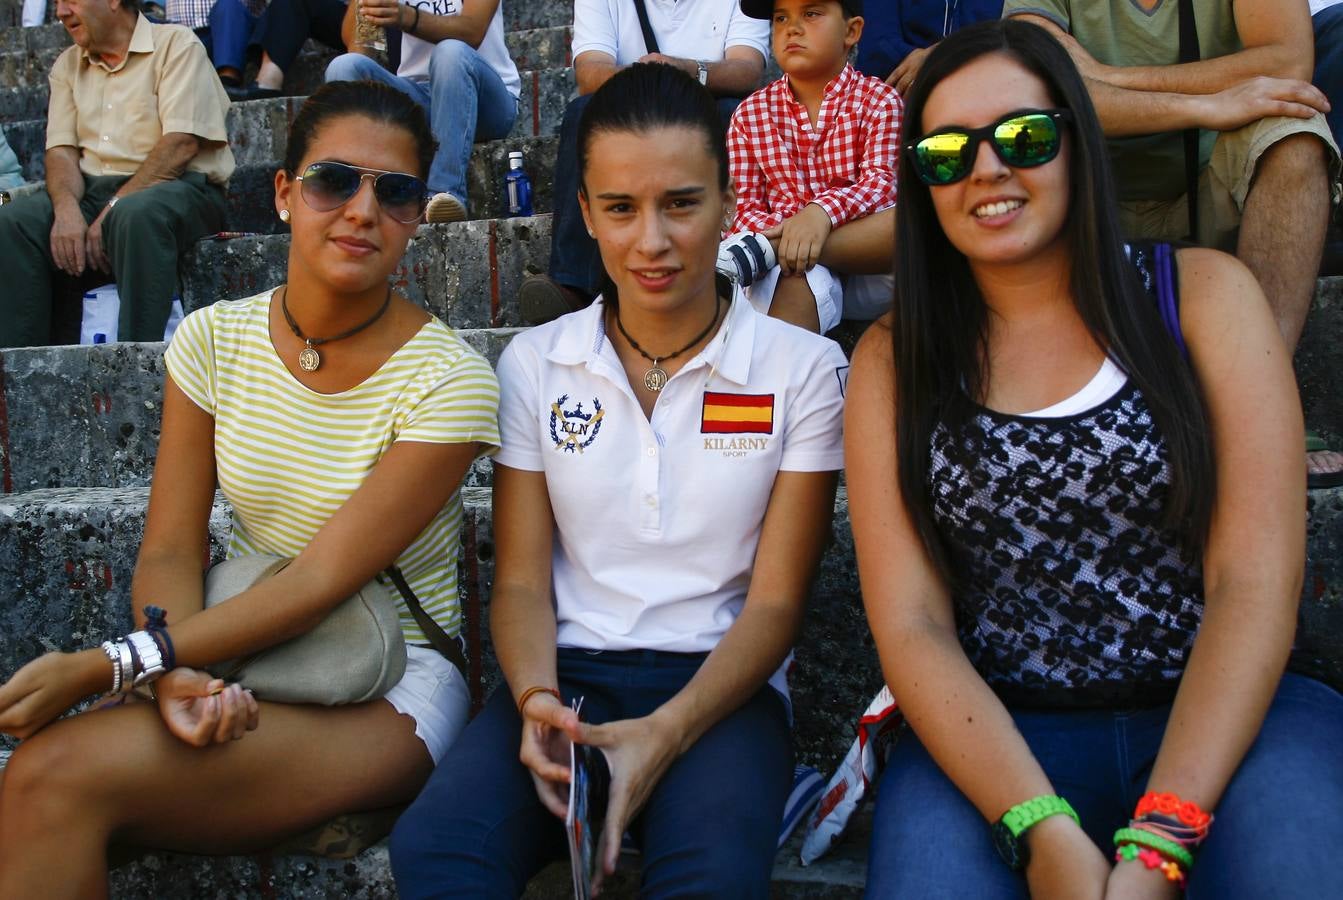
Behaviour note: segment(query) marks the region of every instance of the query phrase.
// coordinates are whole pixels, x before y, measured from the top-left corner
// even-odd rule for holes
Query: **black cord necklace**
[[[619,306],[615,306],[615,319],[618,330],[633,349],[652,363],[652,367],[645,372],[643,381],[647,390],[654,393],[660,392],[669,379],[668,373],[658,364],[662,361],[673,359],[685,352],[705,338],[717,322],[719,313],[720,297],[715,292],[715,307],[712,318],[704,330],[684,346],[672,353],[659,357],[654,357],[644,350],[628,333],[621,322]]]
[[[371,326],[382,317],[389,307],[392,296],[392,289],[389,283],[385,301],[374,315],[359,325],[333,336],[322,338],[316,338],[305,336],[287,308],[287,285],[281,298],[282,312],[287,323],[294,335],[305,342],[305,347],[298,354],[298,365],[304,372],[314,372],[320,367],[322,360],[316,346],[349,337]]]

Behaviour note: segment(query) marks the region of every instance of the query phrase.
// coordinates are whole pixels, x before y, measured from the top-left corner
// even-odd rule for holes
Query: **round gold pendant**
[[[321,356],[315,348],[309,346],[301,350],[298,356],[298,363],[300,368],[306,372],[312,372],[317,370],[321,363]]]
[[[647,390],[656,393],[661,391],[667,382],[669,377],[666,371],[659,366],[655,365],[646,372],[644,376],[644,383]]]

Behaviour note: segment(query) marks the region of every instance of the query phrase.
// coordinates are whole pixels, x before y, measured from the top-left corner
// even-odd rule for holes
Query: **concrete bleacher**
[[[128,594],[157,446],[163,375],[163,344],[122,344],[106,346],[0,349],[0,680],[41,651],[87,647],[130,625]],[[510,138],[477,146],[471,162],[471,221],[418,229],[395,280],[399,289],[453,326],[492,362],[522,325],[515,294],[526,273],[545,271],[549,250],[554,138],[573,80],[568,47],[572,0],[505,0],[509,46],[524,75],[519,123]],[[859,597],[845,493],[835,504],[833,535],[809,604],[793,680],[798,758],[829,773],[852,739],[853,721],[882,681]],[[240,167],[230,186],[230,229],[261,235],[200,242],[186,265],[182,295],[188,310],[254,293],[282,281],[289,238],[274,220],[270,180],[284,152],[286,129],[305,93],[317,84],[330,51],[310,46],[285,85],[295,96],[233,105],[228,125]],[[394,894],[384,842],[349,861],[265,854],[217,859],[154,854],[115,871],[113,897],[316,896],[382,897]],[[1296,664],[1343,686],[1343,489],[1311,493],[1309,548]],[[41,178],[47,68],[68,40],[60,26],[18,29],[17,0],[0,0],[0,123],[33,179]],[[467,478],[461,579],[471,662],[468,679],[477,704],[499,680],[485,621],[494,568],[487,464],[477,464]],[[1343,439],[1343,279],[1324,279],[1297,360],[1308,423],[1338,443]],[[866,837],[861,828],[829,858],[806,870],[796,864],[796,841],[777,858],[774,893],[782,897],[855,897],[861,894]],[[500,205],[505,152],[524,149],[537,194],[537,216],[503,219]],[[557,865],[538,878],[528,897],[569,897],[567,871]],[[220,556],[232,518],[225,502],[217,498],[210,524],[213,554]],[[613,885],[612,896],[630,896],[637,882],[627,872]],[[13,743],[0,739],[0,762]]]

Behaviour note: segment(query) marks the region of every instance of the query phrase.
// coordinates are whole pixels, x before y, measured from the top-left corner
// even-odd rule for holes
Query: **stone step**
[[[288,129],[305,97],[294,96],[232,104],[227,119],[231,147],[238,165],[271,164],[284,158]],[[519,100],[519,113],[509,137],[503,142],[515,144],[528,138],[557,135],[565,107],[574,90],[572,68],[522,72],[523,90]],[[33,109],[27,95],[12,89],[0,90],[0,113],[11,107],[24,119],[10,119],[0,126],[18,157],[26,180],[37,181],[45,177],[44,153],[46,133],[45,100]]]
[[[523,323],[515,295],[525,275],[547,271],[550,247],[550,215],[469,222],[420,227],[412,238],[406,254],[394,276],[394,283],[410,297],[456,328],[520,327]],[[289,237],[286,233],[199,242],[184,264],[182,299],[188,311],[221,300],[249,296],[281,282],[287,265]]]
[[[44,489],[0,496],[0,678],[8,677],[21,664],[48,650],[73,650],[95,645],[109,635],[124,633],[130,624],[129,590],[148,497],[147,487]],[[836,503],[832,545],[826,553],[809,604],[790,682],[795,706],[797,758],[829,772],[852,741],[852,725],[882,682],[858,593],[852,543],[847,523],[847,499],[842,492]],[[488,490],[464,487],[462,574],[464,627],[469,650],[468,683],[477,702],[500,680],[485,622],[493,569],[492,521]],[[212,555],[219,559],[231,519],[228,505],[217,496],[211,520]]]
[[[164,374],[164,343],[122,343],[98,346],[62,346],[0,350],[0,484],[5,494],[43,488],[148,486],[157,452]],[[463,329],[457,333],[494,365],[507,344],[520,329]],[[482,460],[470,471],[468,485],[489,485],[489,464]]]
[[[67,31],[58,21],[33,27],[11,26],[0,26],[0,53],[31,52],[54,48],[58,49],[68,46],[71,42]]]
[[[214,858],[155,853],[114,872],[110,880],[112,897],[161,897],[188,898],[254,896],[262,883],[267,897],[314,898],[340,897],[361,900],[394,896],[395,888],[390,869],[387,846],[384,840],[350,861],[268,855]],[[870,832],[870,815],[860,814],[843,842],[817,863],[805,868],[797,861],[802,839],[800,828],[776,857],[770,895],[777,900],[839,900],[862,897]],[[568,863],[554,863],[531,880],[523,900],[571,900],[573,892]],[[624,862],[614,878],[608,881],[602,895],[617,899],[638,897],[637,858],[628,867]]]

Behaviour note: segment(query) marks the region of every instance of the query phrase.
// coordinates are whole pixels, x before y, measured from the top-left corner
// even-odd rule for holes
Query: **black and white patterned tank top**
[[[954,431],[940,424],[932,435],[929,480],[935,520],[963,582],[953,597],[960,642],[981,676],[1008,703],[1038,706],[1143,706],[1170,700],[1183,669],[1203,610],[1201,565],[1181,553],[1175,533],[1162,527],[1161,517],[1170,477],[1165,444],[1140,393],[1130,380],[1106,401],[1082,413],[1056,418],[1029,418],[982,409]]]

